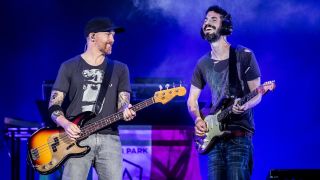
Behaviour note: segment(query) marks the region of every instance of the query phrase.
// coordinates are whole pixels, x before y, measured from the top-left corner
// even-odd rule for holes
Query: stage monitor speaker
[[[267,179],[272,180],[307,180],[316,179],[320,179],[320,169],[273,169],[275,170],[270,170],[269,175]]]

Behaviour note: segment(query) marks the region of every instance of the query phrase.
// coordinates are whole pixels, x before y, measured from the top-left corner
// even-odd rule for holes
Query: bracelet
[[[62,111],[58,110],[55,111],[51,114],[57,117],[61,115],[64,116],[64,113]]]

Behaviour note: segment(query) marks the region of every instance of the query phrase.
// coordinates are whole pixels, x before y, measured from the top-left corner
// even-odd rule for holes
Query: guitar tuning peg
[[[163,88],[162,85],[159,85],[160,92]]]
[[[166,89],[167,89],[171,86],[168,84],[165,85]]]
[[[180,79],[180,88],[182,85],[182,81]]]
[[[172,85],[174,89],[175,87],[175,83],[173,81]]]

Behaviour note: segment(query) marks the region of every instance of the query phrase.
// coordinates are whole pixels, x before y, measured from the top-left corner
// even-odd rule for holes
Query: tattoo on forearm
[[[49,103],[49,107],[51,107],[53,105],[57,105],[61,106],[63,102],[65,95],[63,92],[59,91],[53,90],[51,94],[50,100]],[[57,118],[58,117],[62,115],[63,117],[64,115],[64,113],[62,111],[58,110],[56,111],[54,111],[51,115],[51,119],[56,122]]]
[[[49,103],[49,107],[53,105],[59,105],[61,106],[64,99],[65,95],[63,92],[59,91],[53,90],[51,94],[50,100]]]
[[[124,109],[130,102],[130,93],[126,92],[120,92],[118,96],[118,110]]]

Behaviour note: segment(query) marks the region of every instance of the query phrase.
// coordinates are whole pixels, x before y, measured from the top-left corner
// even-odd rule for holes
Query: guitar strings
[[[123,118],[123,110],[112,115],[102,119],[94,123],[89,124],[81,129],[84,133],[81,134],[85,136],[81,136],[77,139],[80,139],[86,137],[91,134],[95,130],[96,124],[99,124],[107,122],[108,125],[108,123],[110,124],[118,120]],[[33,150],[37,150],[39,155],[49,150],[50,150],[50,146],[56,142],[54,140],[39,146],[35,148],[31,149],[31,154]],[[145,107],[153,104],[154,103],[154,99],[152,98],[150,98],[146,100],[136,104],[132,108],[137,111]],[[68,135],[64,132],[65,133],[62,133],[61,137],[58,137],[59,141],[64,141],[70,139]],[[108,121],[108,119],[111,119],[111,122]],[[89,130],[89,132],[86,132],[86,130]]]
[[[155,103],[153,96],[152,98],[150,98],[134,105],[133,108],[137,107],[137,110],[139,110],[154,103]],[[32,148],[31,151],[36,150],[37,150],[39,154],[45,151],[50,150],[49,147],[51,145],[56,142],[52,141],[45,144],[39,146],[35,148]],[[70,139],[66,133],[62,133],[65,135],[61,135],[61,138],[58,137],[59,140],[65,140],[66,138]],[[84,127],[83,129],[85,130],[85,127],[88,127],[90,129],[92,125],[88,124],[90,125]],[[109,117],[101,119],[101,122],[103,122],[103,120],[110,118]],[[165,97],[163,96],[162,97],[161,99],[164,100]],[[172,92],[177,92],[180,90],[176,90]],[[140,105],[144,105],[145,103],[145,106],[139,107]],[[164,92],[163,92],[163,95],[167,94]],[[88,135],[84,133],[85,134],[84,138],[85,137]],[[175,89],[177,88],[173,88],[171,90]],[[155,92],[155,96],[157,96],[156,94]],[[147,104],[150,103],[149,105]],[[124,117],[119,117],[122,118]],[[165,91],[167,91],[166,89]],[[169,94],[171,94],[170,92]],[[121,112],[123,112],[122,110]],[[98,122],[100,122],[99,120]],[[79,137],[78,139],[80,139]]]

